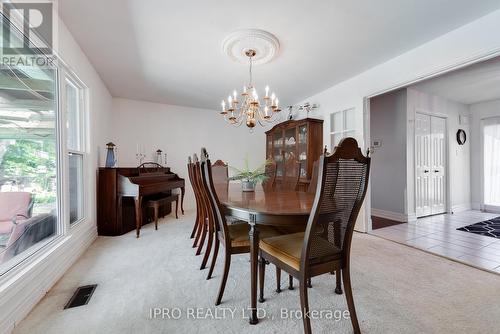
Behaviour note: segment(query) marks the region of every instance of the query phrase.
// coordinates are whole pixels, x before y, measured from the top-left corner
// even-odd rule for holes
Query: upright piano
[[[171,172],[169,167],[157,168],[154,172],[148,173],[140,173],[138,168],[99,168],[98,175],[97,216],[98,235],[115,236],[124,234],[135,229],[139,232],[140,228],[144,223],[148,223],[147,216],[147,212],[143,204],[149,197],[154,197],[160,195],[170,196],[173,189],[180,189],[181,193],[181,210],[183,213],[183,202],[185,191],[185,181],[176,174]],[[169,214],[172,208],[168,207],[163,209],[160,215]]]

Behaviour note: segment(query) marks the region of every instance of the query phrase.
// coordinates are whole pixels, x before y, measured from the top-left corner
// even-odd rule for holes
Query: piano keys
[[[97,222],[99,235],[114,236],[124,234],[135,229],[138,237],[141,226],[145,223],[148,223],[146,210],[143,205],[144,201],[151,196],[156,196],[160,194],[170,195],[173,189],[181,189],[181,212],[184,213],[183,206],[183,202],[185,191],[185,180],[172,173],[168,167],[158,168],[155,172],[147,173],[140,173],[138,168],[99,168],[98,181]],[[167,207],[159,214],[163,216],[170,213],[171,208]]]

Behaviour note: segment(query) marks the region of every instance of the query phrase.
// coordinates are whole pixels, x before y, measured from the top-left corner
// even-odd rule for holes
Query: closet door
[[[431,191],[430,184],[431,186],[431,154],[430,150],[431,134],[431,117],[427,115],[417,113],[415,120],[415,164],[416,182],[415,186],[416,206],[416,213],[417,217],[425,216],[432,214],[432,207],[430,195]]]
[[[430,196],[431,204],[431,214],[437,214],[446,212],[446,165],[446,120],[438,117],[431,117],[431,153],[430,186],[431,192]]]

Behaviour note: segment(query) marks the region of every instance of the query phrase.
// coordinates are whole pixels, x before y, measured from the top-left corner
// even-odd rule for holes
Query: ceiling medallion
[[[273,60],[278,55],[280,47],[279,40],[272,34],[263,30],[257,29],[244,29],[242,30],[238,30],[232,33],[225,38],[222,44],[223,53],[227,55],[232,60],[244,64],[248,63],[247,51],[251,49],[255,51],[256,55],[252,58],[253,65],[258,65],[267,63]]]
[[[249,65],[249,82],[243,86],[242,92],[238,95],[237,90],[233,90],[233,94],[228,96],[227,105],[224,99],[221,104],[222,108],[220,113],[228,123],[235,126],[239,126],[244,123],[252,130],[258,124],[265,127],[265,123],[270,123],[274,122],[280,118],[279,100],[274,92],[269,95],[269,86],[265,86],[265,94],[263,98],[263,102],[260,101],[257,90],[253,85],[252,76],[252,66],[257,63],[262,64],[269,62],[276,56],[279,49],[279,41],[271,34],[261,30],[245,30],[247,35],[242,34],[242,31],[235,32],[226,38],[223,44],[223,50],[230,58],[241,63],[241,56]]]

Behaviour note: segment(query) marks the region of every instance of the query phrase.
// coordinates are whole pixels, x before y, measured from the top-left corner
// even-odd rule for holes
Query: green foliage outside
[[[35,204],[45,204],[54,203],[56,199],[55,179],[56,173],[56,151],[54,139],[40,140],[24,140],[20,139],[9,145],[8,145],[0,163],[0,180],[4,180],[4,182],[15,181],[18,185],[22,185],[26,188],[30,188],[35,195]]]

